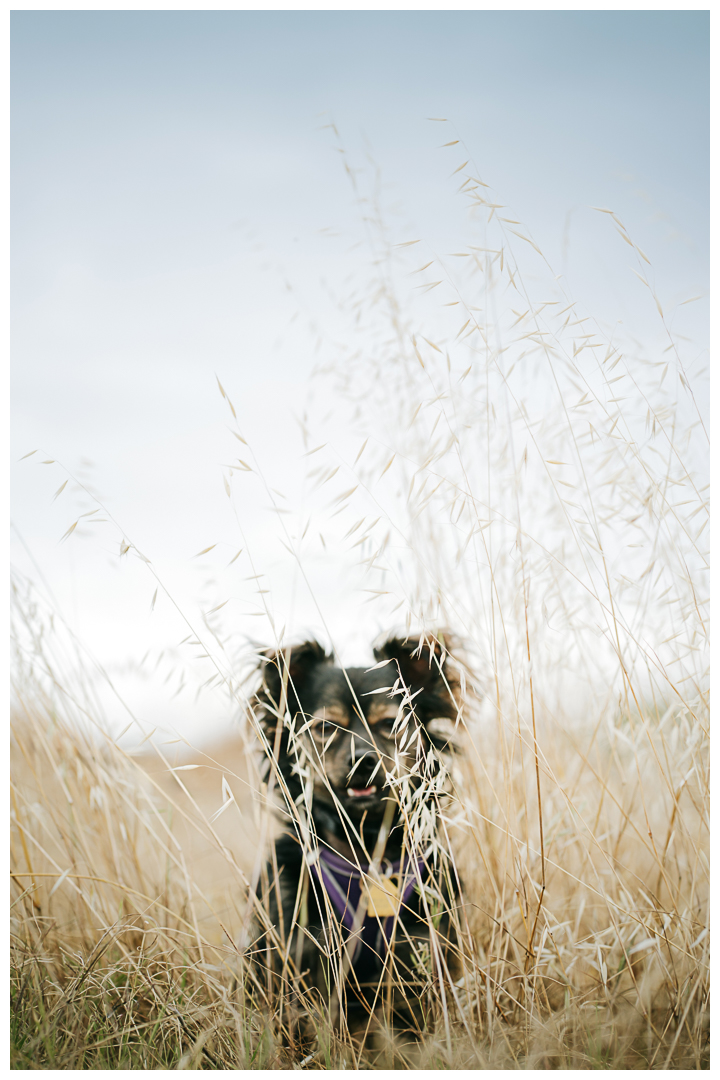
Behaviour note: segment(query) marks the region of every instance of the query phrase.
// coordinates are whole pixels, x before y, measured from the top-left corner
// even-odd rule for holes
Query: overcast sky
[[[369,172],[367,153],[381,167],[395,243],[422,237],[437,247],[455,242],[463,219],[443,142],[460,137],[488,182],[599,319],[642,335],[652,313],[617,269],[618,240],[592,206],[612,207],[653,262],[654,284],[668,306],[708,291],[709,21],[708,12],[24,12],[12,13],[13,520],[69,622],[116,671],[149,648],[184,637],[168,613],[150,612],[153,583],[117,565],[116,540],[96,532],[57,543],[78,512],[91,507],[72,489],[51,501],[67,472],[88,477],[132,540],[151,558],[163,558],[187,604],[205,580],[192,555],[219,538],[233,547],[219,469],[227,436],[227,409],[218,392],[216,374],[234,401],[241,426],[273,472],[302,448],[291,414],[300,407],[315,356],[313,339],[334,316],[329,293],[356,258],[349,249],[359,218],[342,156]],[[354,648],[352,602],[329,571],[324,604]],[[677,328],[696,342],[699,355],[707,343],[707,302],[684,308]],[[316,629],[317,615],[297,600],[293,626]],[[260,545],[268,525],[257,511],[245,526]],[[23,547],[14,542],[16,564],[38,577]],[[262,636],[256,619],[238,629]]]

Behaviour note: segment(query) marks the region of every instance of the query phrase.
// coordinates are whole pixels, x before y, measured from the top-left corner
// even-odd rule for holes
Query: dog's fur
[[[378,667],[341,669],[317,642],[309,641],[281,652],[264,654],[262,684],[255,698],[254,712],[265,738],[269,786],[284,797],[289,820],[275,842],[258,890],[272,931],[258,927],[255,958],[266,979],[291,983],[293,966],[296,979],[331,1002],[335,989],[337,1006],[351,1019],[371,1015],[380,982],[394,985],[405,1027],[422,1023],[412,1005],[429,979],[440,946],[448,944],[450,910],[460,886],[451,867],[440,868],[437,853],[415,852],[408,834],[408,808],[413,791],[436,780],[431,801],[437,802],[440,769],[456,748],[454,731],[459,709],[459,683],[443,641],[393,638],[374,650]],[[317,876],[308,870],[308,855],[318,848],[343,856],[354,867],[367,871],[373,857],[405,867],[425,854],[424,885],[415,888],[402,904],[389,947],[390,957],[364,945],[358,950],[340,947],[339,925]],[[398,777],[405,792],[403,811],[397,801]],[[347,941],[348,927],[340,932]]]

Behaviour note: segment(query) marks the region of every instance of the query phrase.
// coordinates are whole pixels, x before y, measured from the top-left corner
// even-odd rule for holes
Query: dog
[[[268,790],[279,794],[286,822],[274,842],[257,890],[257,906],[268,915],[258,925],[253,955],[260,980],[306,1006],[313,995],[330,1009],[330,1021],[354,1031],[369,1023],[380,1001],[391,1024],[420,1032],[428,1019],[421,999],[433,981],[448,976],[455,944],[460,882],[437,829],[438,809],[450,789],[452,757],[459,749],[460,679],[448,652],[448,637],[402,639],[395,637],[374,648],[375,666],[343,669],[315,640],[261,656],[262,681],[252,707],[264,745]]]

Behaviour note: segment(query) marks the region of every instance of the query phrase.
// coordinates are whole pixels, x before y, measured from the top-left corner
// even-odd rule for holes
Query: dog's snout
[[[348,751],[347,758],[347,764],[349,768],[356,767],[360,769],[368,767],[374,767],[377,763],[379,759],[377,754],[374,750],[356,746],[354,740]]]
[[[350,738],[347,750],[346,765],[348,769],[356,779],[366,778],[370,775],[379,763],[377,748],[371,745],[365,736],[353,733]]]

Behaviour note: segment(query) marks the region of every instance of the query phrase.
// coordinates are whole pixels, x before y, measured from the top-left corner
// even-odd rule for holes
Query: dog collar
[[[386,946],[402,907],[406,904],[419,880],[423,880],[426,869],[425,859],[419,856],[414,867],[410,857],[386,864],[387,870],[378,884],[368,877],[369,864],[363,863],[355,864],[324,847],[320,847],[313,852],[308,860],[311,874],[324,889],[338,918],[347,931],[351,931],[355,925],[356,914],[364,889],[368,892],[369,909],[360,928],[352,959],[356,960],[359,949],[366,946],[381,955],[386,951]],[[386,902],[394,900],[395,911],[386,917],[386,912],[378,901],[384,897]],[[382,887],[383,878],[389,883],[386,891]],[[394,886],[393,878],[398,878],[398,885]]]

